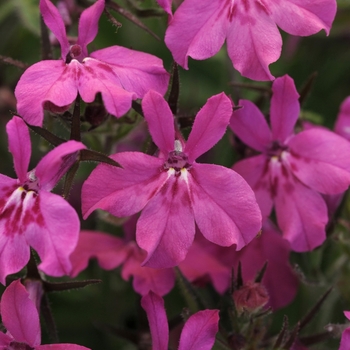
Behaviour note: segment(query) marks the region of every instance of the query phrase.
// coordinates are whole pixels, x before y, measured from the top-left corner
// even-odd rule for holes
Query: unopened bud
[[[234,301],[238,312],[243,312],[243,310],[248,310],[246,311],[252,312],[257,310],[261,308],[268,302],[269,298],[266,288],[260,283],[252,282],[248,282],[239,289],[234,291],[233,296]]]

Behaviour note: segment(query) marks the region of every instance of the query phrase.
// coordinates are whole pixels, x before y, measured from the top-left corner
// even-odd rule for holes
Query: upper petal
[[[288,143],[291,154],[288,158],[288,162],[294,175],[302,182],[316,191],[326,194],[333,194],[342,192],[346,190],[350,184],[350,142],[330,131],[318,128],[304,131],[294,136]]]
[[[76,70],[71,63],[67,65],[62,60],[51,61],[41,61],[29,67],[20,78],[15,90],[15,94],[17,101],[17,110],[19,115],[29,124],[38,126],[42,126],[43,120],[43,114],[44,102],[48,101],[56,106],[68,109],[70,104],[74,101],[77,95],[76,76]],[[41,0],[49,2],[48,0]]]
[[[101,164],[92,172],[88,179],[84,182],[82,190],[82,210],[84,217],[88,216],[92,211],[99,208],[107,211],[116,216],[120,217],[133,215],[141,210],[147,203],[161,188],[168,177],[167,172],[161,171],[163,164],[163,160],[138,152],[124,152],[110,156],[125,168],[120,168],[107,165]]]
[[[162,60],[153,55],[118,46],[113,46],[108,48],[102,49],[94,52],[89,55],[99,61],[105,66],[100,69],[107,71],[109,80],[113,74],[115,78],[119,83],[125,90],[135,93],[137,98],[143,98],[146,93],[150,90],[154,90],[164,95],[167,90],[170,74],[164,69]]]
[[[40,161],[35,169],[35,176],[39,179],[39,183],[40,189],[47,191],[51,191],[60,179],[69,169],[74,163],[77,159],[78,151],[87,148],[80,142],[70,140],[58,146],[54,149],[45,155]]]
[[[233,131],[244,143],[252,148],[261,152],[265,152],[272,139],[271,133],[268,125],[266,120],[264,116],[255,104],[250,101],[246,100],[240,100],[238,105],[243,107],[234,111],[231,118],[230,122],[230,126]]]
[[[63,60],[65,60],[67,55],[69,51],[69,43],[67,37],[64,23],[62,18],[57,8],[48,0],[40,0],[40,10],[43,17],[45,23],[48,27],[54,34],[59,42],[61,46],[61,55]]]
[[[142,107],[146,121],[147,121],[150,133],[154,142],[162,152],[166,154],[174,150],[175,133],[174,122],[174,118],[172,113],[168,104],[160,94],[154,91],[149,91],[145,96],[142,102]]]
[[[181,333],[179,346],[178,350],[209,350],[213,348],[215,341],[216,334],[218,331],[219,314],[219,310],[204,310],[196,313],[189,318],[185,324]]]
[[[223,92],[208,99],[206,103],[198,113],[196,116],[193,126],[184,150],[189,158],[189,162],[191,163],[201,155],[213,147],[223,136],[229,123],[232,112],[232,102]]]
[[[137,224],[136,238],[138,245],[148,253],[147,259],[143,262],[147,266],[157,268],[173,267],[184,259],[193,241],[195,233],[195,227],[193,213],[186,183],[186,175],[177,176],[171,175],[168,180],[161,189],[149,202],[143,210]]]
[[[167,350],[168,348],[169,331],[168,322],[164,306],[164,302],[163,298],[152,292],[149,292],[148,294],[142,297],[141,302],[142,307],[146,311],[151,333],[152,339],[152,350]]]
[[[188,69],[188,56],[200,60],[208,58],[216,54],[224,43],[226,36],[228,18],[227,20],[228,10],[225,2],[221,1],[203,0],[199,1],[195,0],[186,0],[180,6],[175,13],[173,18],[169,25],[165,35],[165,42],[172,54],[176,62],[186,69]]]
[[[28,128],[21,118],[15,116],[6,124],[6,130],[8,135],[9,149],[13,156],[14,165],[16,173],[20,182],[23,183],[26,179],[31,153],[31,142]]]
[[[258,233],[261,228],[261,214],[253,192],[244,179],[238,174],[232,170],[216,165],[195,163],[190,170],[191,177],[189,177],[191,198],[196,224],[203,235],[210,241],[219,245],[226,246],[237,244],[237,251],[250,242]]]
[[[82,12],[79,20],[78,37],[77,44],[82,47],[83,54],[85,57],[88,55],[87,50],[87,45],[93,41],[97,34],[98,30],[98,22],[101,15],[103,11],[105,4],[105,0],[97,0],[94,4]]]
[[[172,19],[172,11],[171,7],[172,3],[172,0],[157,0],[158,4],[171,16]]]
[[[270,16],[266,8],[263,6],[261,1],[249,2],[251,4],[247,12],[247,5],[236,4],[233,7],[231,17],[232,21],[228,32],[227,41],[227,47],[229,56],[233,63],[234,68],[238,70],[244,76],[256,80],[271,80],[274,78],[271,74],[268,67],[271,63],[276,61],[279,57],[281,52],[282,42],[281,36],[276,25]]]
[[[2,321],[7,330],[11,333],[15,341],[25,343],[32,347],[35,347],[40,344],[41,338],[41,332],[38,312],[34,303],[29,297],[29,294],[19,280],[16,280],[9,285],[4,292],[1,299],[1,313]]]
[[[281,29],[293,35],[306,36],[316,33],[322,29],[324,29],[328,35],[336,13],[336,9],[337,5],[335,0],[290,0],[277,2],[269,0],[268,5],[272,13],[271,15],[274,20]]]
[[[273,140],[277,140],[284,142],[293,132],[295,124],[299,116],[300,110],[299,95],[295,87],[293,79],[286,75],[276,79],[272,86],[273,95],[272,95],[270,111],[271,127]]]

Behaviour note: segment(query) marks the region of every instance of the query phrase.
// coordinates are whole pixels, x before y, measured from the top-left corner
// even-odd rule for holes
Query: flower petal
[[[143,210],[137,224],[136,239],[139,247],[147,251],[148,255],[143,264],[149,267],[158,268],[165,268],[174,266],[184,259],[193,241],[195,233],[195,227],[193,214],[186,183],[185,175],[171,176],[161,189],[149,202]]]
[[[221,1],[203,0],[199,1],[195,0],[186,0],[180,6],[175,13],[173,18],[169,25],[165,35],[165,42],[172,54],[176,62],[186,69],[188,69],[188,55],[194,59],[202,60],[210,57],[216,54],[220,49],[224,43],[226,37],[227,27],[227,22],[225,10],[226,2]]]
[[[133,287],[136,292],[142,295],[145,295],[152,291],[158,295],[162,296],[170,292],[175,283],[175,274],[173,269],[158,269],[146,267],[141,265],[145,258],[146,254],[138,248],[134,242],[130,242],[128,246],[132,249],[129,257],[125,262],[122,268],[121,275],[124,280],[129,280],[130,277],[133,277]]]
[[[288,158],[292,173],[302,182],[313,189],[324,194],[334,194],[342,192],[346,190],[350,183],[350,142],[330,131],[318,128],[304,131],[293,137],[288,144],[290,149],[290,155]]]
[[[67,201],[57,195],[42,190],[39,195],[39,205],[38,210],[41,216],[41,225],[32,226],[27,230],[26,235],[28,242],[38,253],[42,262],[38,267],[48,275],[56,277],[70,274],[72,266],[69,257],[74,250],[77,244],[80,226],[80,222],[77,214]]]
[[[60,179],[69,169],[74,163],[77,159],[78,151],[87,148],[80,142],[70,140],[58,146],[44,156],[40,161],[35,169],[35,176],[39,179],[39,183],[40,189],[47,191],[51,191]]]
[[[53,32],[59,42],[61,46],[61,56],[64,62],[69,51],[69,43],[67,37],[64,23],[62,18],[57,8],[48,0],[40,0],[40,11],[43,17],[43,19],[48,28]]]
[[[81,46],[83,54],[86,57],[88,54],[87,49],[87,45],[93,41],[97,34],[98,30],[98,22],[101,15],[104,9],[105,4],[105,0],[97,0],[94,4],[82,12],[79,21],[78,33],[78,37],[77,44]]]
[[[169,331],[168,322],[164,306],[164,302],[163,298],[152,292],[150,292],[146,295],[141,298],[141,304],[142,308],[146,311],[151,333],[152,339],[152,350],[168,350]]]
[[[13,156],[14,165],[16,173],[20,182],[23,183],[26,179],[29,164],[31,153],[31,142],[28,128],[21,118],[15,116],[6,124],[6,130],[8,135],[9,149]]]
[[[336,13],[336,1],[332,0],[290,0],[277,2],[269,0],[268,5],[271,10],[273,19],[282,30],[292,35],[305,36],[311,35],[323,29],[325,30],[328,35]]]
[[[337,350],[347,350],[349,349],[350,341],[350,328],[347,328],[343,331],[342,335],[339,349]]]
[[[298,288],[298,279],[292,267],[289,262],[290,248],[289,244],[281,235],[275,226],[269,220],[265,220],[263,227],[262,234],[245,247],[240,251],[233,254],[235,262],[235,269],[239,268],[237,263],[241,262],[243,279],[245,281],[250,281],[254,280],[257,274],[263,267],[266,262],[268,263],[262,282],[269,294],[269,305],[275,310],[283,307],[290,303],[296,295]]]
[[[39,316],[35,304],[29,299],[29,294],[19,280],[16,280],[9,285],[4,292],[1,299],[1,311],[2,321],[7,330],[11,333],[15,341],[26,343],[31,347],[35,347],[41,343],[41,334]]]
[[[160,94],[154,91],[149,91],[145,96],[142,102],[142,107],[146,121],[147,121],[150,133],[154,142],[162,152],[166,154],[174,150],[175,132],[174,124],[175,120],[168,104]]]
[[[19,115],[29,124],[38,126],[42,126],[43,120],[43,113],[44,103],[48,101],[58,107],[64,107],[63,110],[68,109],[70,104],[74,101],[77,95],[76,76],[76,67],[71,63],[67,65],[61,60],[55,61],[51,60],[49,61],[41,61],[29,67],[20,78],[15,90],[15,94],[17,101],[17,110]]]
[[[258,233],[261,228],[261,214],[253,192],[244,179],[234,171],[217,165],[195,163],[190,170],[189,182],[191,197],[191,201],[194,213],[196,224],[203,235],[210,241],[219,245],[226,246],[237,244],[237,251],[250,242]]]
[[[160,7],[161,6],[164,10],[165,11],[171,16],[172,19],[172,10],[171,8],[172,4],[172,0],[157,0],[157,1]]]
[[[281,36],[276,25],[272,20],[261,2],[244,2],[252,5],[243,6],[240,4],[235,4],[232,10],[232,20],[227,36],[227,48],[229,56],[233,62],[233,66],[244,76],[254,80],[271,80],[274,78],[269,71],[268,65],[277,60],[280,56],[282,45],[282,41]]]
[[[350,96],[349,96],[342,102],[338,116],[334,127],[334,131],[348,140],[350,140]]]
[[[300,110],[299,95],[295,87],[293,79],[286,75],[275,80],[272,86],[273,95],[271,101],[270,113],[271,127],[273,140],[277,140],[284,142],[293,132],[295,124],[299,116]]]
[[[184,150],[189,158],[189,163],[191,163],[201,155],[213,147],[224,135],[232,114],[232,102],[223,92],[208,99],[206,103],[198,113],[196,116],[193,126]]]
[[[102,232],[88,231],[81,231],[79,237],[78,243],[74,251],[70,256],[70,260],[72,264],[72,270],[70,276],[75,277],[88,266],[88,263],[90,259],[96,258],[102,269],[109,270],[114,269],[122,264],[127,258],[129,251],[122,239]]]
[[[246,100],[240,100],[238,105],[243,107],[241,109],[235,110],[231,118],[230,122],[230,126],[233,131],[238,137],[239,139],[252,148],[261,152],[265,152],[272,140],[272,136],[268,125],[266,120],[264,116],[255,104],[250,101]]]
[[[204,310],[196,313],[189,318],[185,324],[182,331],[178,350],[210,350],[214,346],[216,334],[218,331],[219,314],[219,310]]]
[[[167,173],[162,171],[163,160],[138,152],[125,152],[116,154],[110,157],[126,168],[120,168],[107,165],[101,164],[92,172],[88,179],[84,182],[82,190],[82,211],[85,218],[93,211],[99,208],[107,211],[116,216],[120,217],[133,215],[143,209],[148,202],[162,187],[168,177]]]
[[[253,190],[258,204],[262,213],[262,217],[265,218],[269,216],[273,207],[272,190],[270,182],[269,167],[269,160],[264,154],[244,159],[236,163],[232,168],[235,171],[243,177],[247,182]]]
[[[328,220],[327,207],[321,195],[317,192],[304,185],[289,172],[286,168],[282,169],[284,166],[277,161],[273,168],[274,172],[272,179],[276,186],[275,208],[278,224],[283,234],[283,237],[289,241],[291,245],[291,249],[298,252],[310,251],[323,243],[326,237],[325,226]]]
[[[199,243],[197,236],[186,257],[179,265],[180,270],[187,279],[194,284],[198,281],[201,286],[203,279],[205,283],[210,280],[215,289],[222,295],[228,288],[231,274],[231,268],[223,264],[204,248],[202,247],[211,244],[209,241],[202,239],[204,242]]]

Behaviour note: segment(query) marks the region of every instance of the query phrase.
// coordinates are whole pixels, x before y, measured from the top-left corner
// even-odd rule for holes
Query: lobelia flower
[[[43,108],[56,112],[62,112],[68,109],[79,93],[82,99],[88,103],[94,101],[96,93],[100,92],[107,111],[119,118],[129,110],[133,99],[142,98],[147,91],[152,89],[164,94],[168,86],[169,75],[165,70],[160,59],[151,55],[121,47],[115,46],[96,51],[88,55],[87,46],[95,38],[98,28],[98,21],[105,5],[105,0],[99,0],[83,12],[80,18],[78,41],[70,47],[66,34],[64,23],[56,7],[48,0],[40,0],[40,9],[45,23],[54,34],[61,45],[61,60],[47,60],[36,63],[27,69],[21,77],[15,90],[15,95],[18,101],[17,108],[18,112],[29,124],[41,126],[43,122]]]
[[[19,280],[16,280],[9,285],[4,292],[1,298],[0,310],[2,321],[7,331],[6,333],[0,332],[0,349],[5,350],[88,350],[88,348],[79,345],[71,344],[58,344],[40,345],[41,341],[41,333],[39,315],[34,302],[30,299],[29,294]]]
[[[293,130],[299,114],[300,108],[298,100],[299,96],[295,88],[293,81],[288,75],[275,80],[272,87],[273,93],[270,110],[271,132],[263,115],[254,104],[249,101],[243,100],[238,103],[244,107],[235,112],[231,120],[231,128],[242,141],[262,154],[237,162],[233,168],[244,177],[254,190],[264,218],[269,215],[274,204],[278,223],[284,236],[290,243],[293,250],[301,252],[311,250],[320,245],[325,239],[325,226],[328,220],[326,204],[321,194],[333,194],[340,193],[346,190],[350,183],[350,143],[343,138],[330,131],[320,128],[314,128],[294,134]]]
[[[219,310],[204,310],[196,313],[189,317],[184,326],[181,333],[178,350],[211,350],[215,342],[215,337],[218,330],[219,314],[218,316]],[[142,297],[141,302],[142,307],[146,311],[152,338],[152,350],[168,350],[169,334],[169,328],[166,314],[164,306],[164,301],[161,297],[151,291],[150,293]]]
[[[148,254],[144,264],[149,267],[162,268],[174,266],[184,259],[194,239],[196,223],[201,233],[211,242],[225,246],[236,244],[238,250],[250,242],[257,234],[261,226],[261,215],[252,190],[239,174],[219,165],[195,163],[195,159],[207,151],[217,143],[224,134],[232,112],[232,104],[228,97],[222,93],[210,98],[197,115],[186,145],[180,136],[175,136],[174,119],[168,104],[158,92],[150,91],[145,96],[142,102],[143,111],[153,140],[160,150],[159,158],[138,152],[124,152],[115,154],[110,157],[120,164],[121,168],[100,164],[85,182],[82,189],[82,210],[85,218],[96,208],[103,209],[118,217],[129,216],[142,210],[136,229],[136,240],[140,248],[144,249]]]
[[[296,36],[309,36],[323,29],[328,34],[336,12],[336,0],[196,0],[185,0],[175,13],[166,32],[165,39],[166,44],[172,53],[176,62],[188,70],[188,56],[198,60],[206,59],[216,54],[220,50],[226,39],[228,53],[233,65],[242,75],[255,80],[270,80],[274,78],[269,71],[268,65],[277,60],[281,54],[282,40],[277,25],[284,31]]]
[[[5,276],[20,271],[28,262],[30,254],[29,246],[33,247],[38,253],[41,259],[40,269],[51,276],[61,276],[70,272],[71,266],[69,255],[75,248],[78,238],[80,223],[77,213],[61,196],[50,193],[52,189],[69,168],[75,161],[79,150],[86,148],[81,142],[69,141],[57,147],[42,158],[34,170],[27,172],[31,153],[31,145],[29,131],[23,120],[15,116],[8,123],[6,127],[9,140],[9,149],[13,156],[15,169],[18,179],[13,179],[4,175],[0,174],[0,282],[5,284]]]

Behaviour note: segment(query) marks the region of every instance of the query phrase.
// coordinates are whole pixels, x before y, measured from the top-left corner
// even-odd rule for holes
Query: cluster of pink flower
[[[105,0],[98,0],[80,15],[77,41],[69,44],[62,16],[50,0],[40,0],[40,10],[44,21],[61,45],[61,59],[41,61],[28,68],[21,77],[15,90],[18,113],[7,124],[8,142],[18,180],[0,174],[0,282],[5,285],[7,276],[18,272],[28,264],[31,246],[41,259],[38,269],[50,276],[76,276],[87,267],[89,259],[96,258],[102,268],[109,270],[122,265],[121,276],[126,280],[133,276],[133,289],[142,296],[141,304],[147,314],[155,350],[168,349],[169,330],[162,297],[171,291],[175,282],[175,265],[188,281],[200,284],[209,280],[220,295],[229,289],[232,269],[238,270],[241,264],[245,284],[240,293],[232,294],[238,310],[253,309],[268,305],[275,309],[285,306],[296,296],[298,279],[289,263],[289,251],[306,252],[319,246],[326,240],[326,228],[332,208],[328,199],[333,194],[338,200],[350,184],[350,167],[349,100],[344,102],[335,132],[313,126],[296,133],[295,128],[300,112],[299,96],[292,79],[287,75],[274,80],[269,114],[270,128],[262,112],[249,100],[240,100],[236,109],[230,98],[223,93],[210,97],[196,116],[186,142],[164,96],[167,90],[170,76],[158,57],[114,45],[88,54],[87,46],[97,36],[99,19],[105,7]],[[178,64],[188,70],[188,56],[200,60],[214,56],[227,39],[227,50],[234,67],[244,76],[257,80],[273,80],[268,66],[280,56],[282,40],[277,27],[293,35],[306,36],[324,29],[328,34],[336,12],[336,0],[184,0],[173,16],[171,0],[157,0],[170,17],[164,41]],[[131,150],[110,155],[111,164],[100,163],[82,185],[82,212],[85,219],[98,208],[118,217],[130,217],[124,224],[124,238],[97,231],[80,230],[80,220],[75,210],[63,197],[50,192],[87,149],[78,136],[61,143],[40,160],[36,167],[28,172],[31,153],[31,144],[28,126],[43,127],[44,109],[56,114],[68,111],[74,101],[81,98],[87,105],[100,93],[107,113],[119,118],[131,110],[132,100],[141,99],[142,114],[157,150],[154,156]],[[76,345],[40,345],[39,309],[19,280],[8,285],[1,299],[1,315],[7,334],[0,333],[0,349],[86,349]],[[218,329],[219,310],[204,310],[193,314],[186,322],[180,337],[179,349],[212,349]],[[227,126],[255,155],[236,162],[231,169],[218,165],[201,163],[196,160],[216,145],[226,132]],[[263,287],[252,281],[267,260],[269,264],[265,272]],[[346,350],[350,345],[347,329],[340,345]],[[255,287],[259,290],[259,297],[251,298],[245,294],[254,294]],[[273,207],[276,221],[270,220]]]

